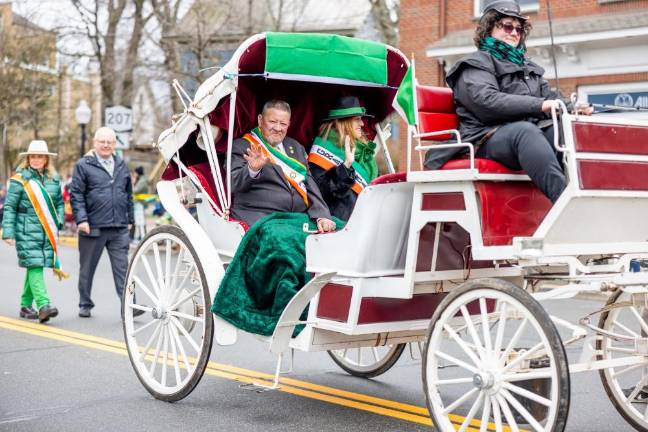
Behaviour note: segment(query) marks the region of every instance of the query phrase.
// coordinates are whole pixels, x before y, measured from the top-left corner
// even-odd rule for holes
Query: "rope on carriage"
[[[301,213],[277,213],[267,216],[253,225],[243,238],[226,272],[213,301],[212,312],[239,328],[248,332],[268,336],[272,335],[283,310],[291,299],[313,276],[306,271],[305,248],[306,237],[310,234],[303,230],[304,223],[308,223],[311,230],[316,230],[315,223],[309,219],[308,215]],[[339,230],[344,226],[344,222],[334,218]]]

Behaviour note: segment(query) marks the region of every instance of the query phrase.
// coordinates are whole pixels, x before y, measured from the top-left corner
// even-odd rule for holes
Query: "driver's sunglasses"
[[[516,31],[519,36],[524,36],[525,32],[524,28],[521,26],[514,26],[513,24],[509,23],[501,23],[501,22],[496,24],[497,27],[504,30],[504,32],[508,34],[512,34],[514,29]]]

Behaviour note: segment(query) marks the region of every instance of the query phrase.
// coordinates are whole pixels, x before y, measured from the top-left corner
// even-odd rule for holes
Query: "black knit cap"
[[[514,0],[493,0],[489,1],[487,0],[483,10],[482,17],[489,11],[494,10],[498,12],[503,15],[513,17],[525,21],[530,17],[526,16],[522,16],[520,7],[518,1]]]

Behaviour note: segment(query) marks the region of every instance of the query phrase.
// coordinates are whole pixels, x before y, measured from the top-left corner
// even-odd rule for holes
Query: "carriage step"
[[[241,384],[240,383],[239,388],[246,390],[253,391],[260,394],[263,393],[277,390],[281,388],[281,386],[277,384],[269,385],[257,382]]]

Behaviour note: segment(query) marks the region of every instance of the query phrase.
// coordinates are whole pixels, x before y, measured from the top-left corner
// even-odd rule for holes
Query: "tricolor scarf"
[[[287,180],[295,189],[300,195],[307,206],[309,205],[307,195],[306,183],[305,183],[308,172],[307,167],[297,160],[288,156],[267,143],[264,138],[258,127],[243,136],[251,145],[259,148],[266,156],[270,158],[271,162],[279,166]]]
[[[507,60],[520,66],[524,64],[526,51],[524,45],[521,45],[517,47],[512,46],[507,43],[494,38],[491,35],[481,40],[479,48],[480,50],[488,52],[494,57],[501,60]]]
[[[325,140],[323,137],[316,137],[309,154],[308,161],[326,170],[342,165],[346,157],[344,149],[333,143],[337,141],[337,135],[336,131],[331,130]],[[365,144],[356,140],[356,151],[355,160],[352,164],[354,171],[354,178],[355,182],[351,189],[358,195],[377,175],[377,166],[374,157],[375,143],[371,142]]]
[[[41,182],[33,178],[25,180],[19,172],[11,178],[11,179],[21,184],[23,187],[53,250],[53,271],[59,280],[69,278],[69,274],[65,273],[62,269],[60,261],[58,257],[57,248],[58,228],[61,224],[51,197]]]

